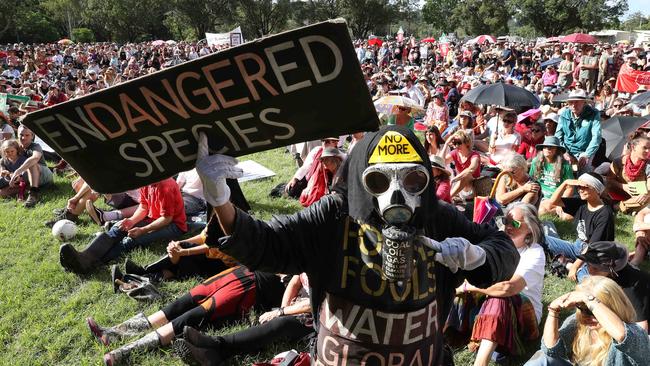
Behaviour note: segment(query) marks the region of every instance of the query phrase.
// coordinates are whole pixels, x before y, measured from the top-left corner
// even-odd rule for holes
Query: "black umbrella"
[[[625,145],[628,141],[629,135],[649,120],[647,117],[624,116],[615,116],[603,122],[602,131],[602,137],[606,142],[606,156],[611,160],[612,160],[621,156]]]
[[[640,106],[644,106],[650,104],[650,91],[648,91],[638,94],[637,94],[630,100],[629,104],[634,104]]]
[[[470,102],[474,104],[495,105],[505,107],[532,107],[536,108],[540,105],[540,101],[534,94],[523,88],[505,83],[495,83],[497,84],[482,85],[472,89],[468,92],[465,95],[461,100]]]

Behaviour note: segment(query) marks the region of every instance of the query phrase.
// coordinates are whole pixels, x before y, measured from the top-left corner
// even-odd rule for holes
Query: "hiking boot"
[[[114,239],[110,237],[105,233],[101,233],[99,236],[95,237],[91,243],[82,251],[78,251],[69,243],[65,243],[60,247],[59,254],[60,263],[64,269],[77,274],[84,274],[89,273],[102,264],[101,258],[109,252],[115,243]]]
[[[184,362],[189,365],[214,366],[219,366],[224,365],[225,358],[215,349],[198,347],[193,345],[184,339],[178,339],[173,342],[173,348],[174,354]]]
[[[104,211],[99,209],[95,207],[92,201],[88,200],[86,202],[86,210],[94,222],[100,226],[104,226],[106,222],[106,220],[104,220]]]
[[[24,207],[27,208],[32,208],[38,203],[40,198],[39,189],[38,187],[33,187],[29,189],[28,197],[24,203]]]

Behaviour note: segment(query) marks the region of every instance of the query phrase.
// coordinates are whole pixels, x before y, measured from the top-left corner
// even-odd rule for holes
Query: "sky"
[[[646,15],[646,16],[650,15],[650,6],[648,6],[650,2],[649,0],[628,0],[629,11],[628,12],[625,16],[626,17],[630,14],[634,13],[635,12],[640,11]]]

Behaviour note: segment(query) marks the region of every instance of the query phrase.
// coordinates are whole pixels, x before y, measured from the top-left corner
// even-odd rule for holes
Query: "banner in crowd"
[[[345,21],[336,19],[254,41],[185,63],[26,115],[23,122],[65,159],[97,192],[116,193],[153,183],[195,166],[198,135],[202,132],[207,133],[211,152],[238,156],[320,138],[378,129],[379,122],[358,62]]]
[[[18,106],[24,103],[28,103],[30,100],[30,98],[26,96],[15,95],[13,94],[0,93],[0,110],[3,114],[7,114],[9,107],[13,106]]]
[[[232,46],[237,46],[243,43],[243,37],[241,27],[238,27],[230,32],[226,33],[205,33],[206,37],[206,41],[209,46],[213,46],[214,45],[219,46],[228,44]]]
[[[628,64],[623,64],[620,69],[617,80],[616,85],[616,89],[620,92],[632,93],[636,92],[640,85],[644,85],[650,88],[650,72],[639,71],[635,70],[627,65]]]

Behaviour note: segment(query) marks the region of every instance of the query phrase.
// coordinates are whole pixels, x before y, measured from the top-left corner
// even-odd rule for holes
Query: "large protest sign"
[[[254,41],[210,55],[64,103],[28,114],[22,122],[29,127],[69,163],[97,192],[114,193],[136,188],[158,181],[195,166],[198,134],[202,131],[208,135],[211,152],[237,156],[324,137],[377,129],[379,122],[357,60],[345,22],[337,19]]]
[[[238,27],[227,33],[205,33],[206,37],[206,41],[209,46],[217,45],[217,46],[229,44],[233,46],[239,45],[243,43],[243,38],[242,34],[241,27]]]

